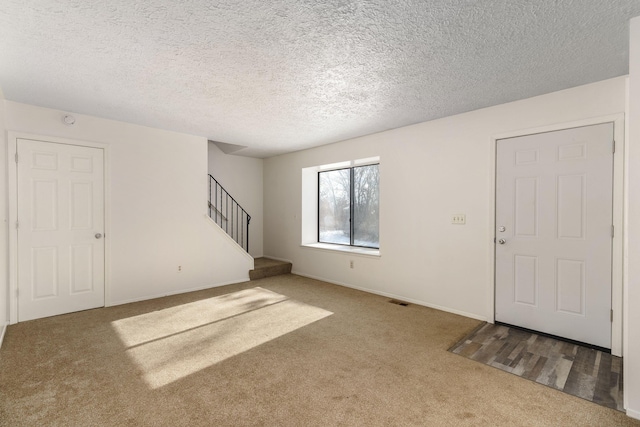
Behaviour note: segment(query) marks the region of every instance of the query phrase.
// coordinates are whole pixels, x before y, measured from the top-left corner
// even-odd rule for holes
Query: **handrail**
[[[220,184],[210,173],[209,176],[209,216],[237,242],[241,246],[249,253],[249,225],[251,217],[248,213]]]

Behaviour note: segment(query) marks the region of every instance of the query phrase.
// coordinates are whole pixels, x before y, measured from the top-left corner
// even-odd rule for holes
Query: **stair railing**
[[[241,246],[248,252],[249,250],[249,225],[251,217],[227,191],[220,184],[213,176],[209,174],[209,216],[230,236]]]

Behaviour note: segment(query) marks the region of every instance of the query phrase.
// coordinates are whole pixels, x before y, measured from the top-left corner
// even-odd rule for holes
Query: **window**
[[[372,248],[379,248],[379,164],[370,165],[318,172],[318,242]]]

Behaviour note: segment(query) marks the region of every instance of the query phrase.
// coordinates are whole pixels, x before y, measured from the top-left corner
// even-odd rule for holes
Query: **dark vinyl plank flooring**
[[[501,325],[495,325],[487,323],[454,346],[449,351],[479,362],[485,364],[607,407],[623,411],[622,359],[605,352]]]

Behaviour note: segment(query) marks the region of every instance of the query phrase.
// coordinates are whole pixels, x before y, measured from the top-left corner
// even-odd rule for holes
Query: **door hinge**
[[[614,312],[612,308],[610,311],[610,321],[613,322],[613,314]]]
[[[615,237],[615,228],[613,224],[611,227],[611,236],[612,238]]]
[[[15,163],[18,163],[18,153],[15,153],[14,159],[15,157]]]
[[[616,147],[616,142],[614,139],[612,142],[612,151],[615,155]]]
[[[20,228],[19,227],[19,221],[16,221],[16,229]]]

